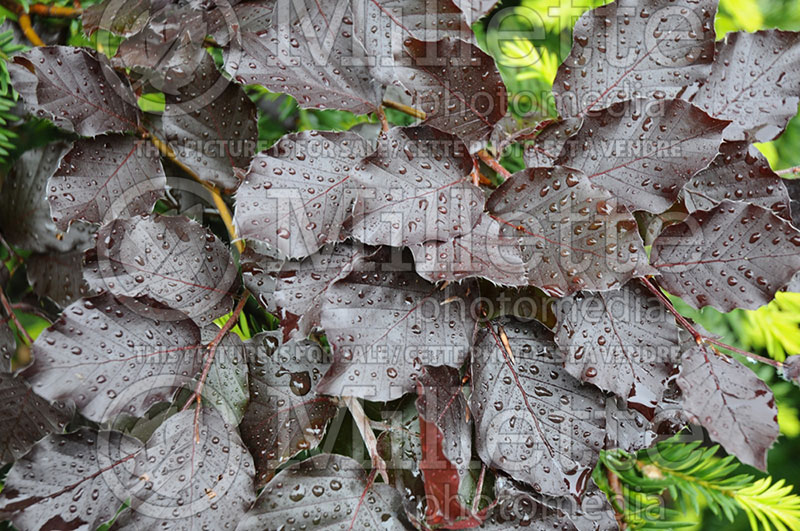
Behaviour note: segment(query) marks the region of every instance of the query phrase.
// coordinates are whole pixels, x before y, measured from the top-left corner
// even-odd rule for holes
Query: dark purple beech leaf
[[[800,58],[800,40],[796,32],[769,30],[754,33],[738,32],[727,34],[724,40],[716,43],[716,55],[710,76],[690,100],[715,118],[733,121],[724,133],[727,140],[746,140],[750,142],[766,142],[774,139],[784,130],[789,120],[795,116],[800,98],[800,78],[796,65]]]
[[[472,183],[473,160],[464,144],[453,136],[428,127],[394,128],[380,136],[377,151],[362,162],[363,170],[353,175],[358,188],[358,198],[353,213],[352,230],[354,238],[371,245],[409,246],[431,240],[445,241],[453,237],[470,232],[483,212],[484,197],[482,191]]]
[[[337,2],[333,0],[279,0],[272,14],[273,24],[267,31],[256,33],[247,31],[240,34],[240,47],[226,57],[225,69],[238,83],[262,85],[272,91],[286,93],[296,98],[300,106],[346,110],[359,114],[374,112],[380,107],[384,90],[382,85],[372,74],[367,53],[359,41],[353,37],[352,10],[350,2]]]
[[[5,239],[12,245],[43,254],[50,254],[74,251],[82,251],[91,245],[92,237],[88,226],[76,223],[66,233],[62,233],[53,222],[47,200],[47,180],[57,169],[60,161],[70,148],[68,145],[58,142],[27,151],[18,159],[12,170],[5,178],[0,196],[0,225]]]
[[[283,470],[266,485],[252,508],[236,528],[241,531],[257,531],[279,529],[286,527],[301,529],[377,529],[399,531],[407,529],[399,519],[402,502],[402,495],[391,486],[382,484],[371,484],[360,464],[352,458],[334,454],[320,454],[299,463],[294,464]]]
[[[238,271],[227,246],[208,229],[188,218],[154,215],[129,219],[117,219],[102,227],[98,233],[98,245],[87,253],[84,276],[91,288],[98,291],[107,291],[118,297],[148,297],[184,314],[203,326],[231,310],[232,296],[238,290]]]
[[[665,383],[679,359],[680,349],[678,329],[674,318],[660,302],[638,282],[630,282],[620,289],[601,293],[581,292],[559,302],[556,312],[558,324],[555,341],[566,356],[564,362],[565,369],[573,376],[627,400],[630,406],[652,418],[663,394]]]
[[[208,29],[204,14],[185,5],[176,5],[170,4],[155,12],[140,31],[121,43],[112,61],[115,68],[128,69],[141,76],[135,83],[136,89],[151,87],[166,94],[174,94],[181,88],[191,84],[194,76],[207,55],[204,48],[204,42]]]
[[[16,340],[15,335],[9,326],[7,321],[7,317],[4,311],[0,311],[0,373],[7,373],[12,371],[12,359],[16,351]]]
[[[453,0],[462,12],[467,23],[470,26],[479,19],[492,10],[497,1],[498,0]]]
[[[418,274],[430,282],[447,281],[459,281],[466,278],[478,277],[487,279],[497,284],[512,286],[527,286],[527,273],[518,236],[503,234],[503,224],[484,213],[470,232],[445,242],[431,241],[411,247],[415,262],[415,268]]]
[[[443,453],[447,460],[453,464],[462,478],[467,474],[472,456],[472,429],[468,410],[469,406],[462,390],[462,380],[458,369],[445,366],[426,366],[417,381],[418,393],[416,404],[420,416],[425,418],[427,422],[435,426],[441,433]]]
[[[186,384],[202,369],[204,352],[198,327],[191,320],[173,321],[160,321],[152,318],[135,306],[127,306],[105,294],[76,302],[65,309],[58,321],[40,335],[33,346],[34,363],[24,372],[35,392],[50,402],[72,399],[85,417],[98,422],[111,420],[121,413],[140,417],[155,403],[169,400],[175,391]]]
[[[277,313],[277,308],[274,298],[278,275],[285,262],[281,255],[267,246],[251,240],[240,256],[243,284],[265,309],[271,313]]]
[[[245,345],[236,333],[227,333],[216,347],[214,357],[202,390],[202,395],[205,403],[213,407],[222,417],[225,422],[234,426],[238,426],[242,419],[250,399],[248,380],[247,351]],[[201,330],[201,337],[205,345],[209,344],[221,330],[215,324]],[[198,377],[189,388],[194,389],[199,381]]]
[[[582,116],[591,110],[601,110],[624,100],[642,97],[650,99],[675,98],[688,85],[702,81],[709,75],[714,57],[714,21],[717,5],[714,0],[694,0],[677,4],[672,0],[619,0],[584,13],[576,23],[573,32],[573,46],[568,57],[560,66],[553,85],[553,90],[559,114],[564,117]]]
[[[328,423],[337,414],[337,406],[334,399],[318,394],[316,388],[319,381],[331,365],[328,356],[319,344],[306,339],[291,341],[279,346],[279,339],[271,333],[261,333],[251,340],[249,350],[249,381],[251,401],[245,413],[241,426],[242,438],[254,457],[257,488],[263,487],[275,474],[278,467],[300,452],[315,448],[320,444]]]
[[[195,424],[196,411],[188,410],[175,414],[159,426],[136,456],[133,472],[138,481],[130,493],[130,508],[121,514],[115,526],[120,529],[148,529],[165,528],[185,530],[194,529],[234,529],[256,498],[253,483],[253,462],[234,425],[226,423],[214,408],[204,408],[199,413]]]
[[[65,435],[53,434],[36,444],[30,452],[16,462],[8,474],[0,498],[0,514],[6,515],[18,529],[94,529],[111,519],[122,506],[136,480],[133,470],[135,454],[144,446],[137,439],[114,431],[97,431],[81,427],[78,431]]]
[[[47,297],[61,307],[65,307],[83,297],[95,294],[84,279],[82,270],[84,251],[72,251],[64,253],[40,254],[32,254],[25,261],[26,270],[28,281],[36,294],[41,297]]]
[[[667,291],[682,298],[687,303],[697,309],[710,305],[724,312],[729,312],[735,308],[756,309],[772,300],[776,292],[788,283],[800,268],[800,231],[789,223],[763,207],[725,200],[710,210],[693,212],[684,222],[667,227],[653,243],[650,261],[660,275],[659,281]]]
[[[0,463],[7,463],[17,460],[27,453],[35,442],[52,433],[62,433],[73,414],[75,409],[71,404],[60,402],[51,405],[36,395],[21,377],[6,373],[0,373],[0,396],[4,397],[0,405]]]
[[[567,141],[556,163],[581,170],[595,184],[607,189],[624,203],[631,211],[640,210],[657,213],[667,210],[677,198],[682,187],[698,171],[706,167],[717,154],[727,122],[711,118],[698,108],[682,100],[665,100],[654,102],[631,100],[613,105],[607,109],[587,114],[578,133]]]
[[[58,228],[65,231],[73,221],[79,220],[102,224],[119,217],[126,218],[150,213],[157,200],[165,194],[166,178],[158,153],[132,136],[110,135],[77,140],[71,150],[62,157],[59,167],[47,182],[47,196],[53,220]]]
[[[800,227],[800,179],[796,178],[784,179],[784,184],[788,191],[790,199],[791,221],[796,227]]]
[[[568,531],[579,530],[614,531],[618,529],[613,510],[604,494],[592,481],[579,501],[572,497],[554,498],[545,497],[524,489],[505,477],[499,475],[495,484],[495,495],[497,502],[488,519],[480,528],[500,531],[515,528],[524,528],[539,531],[555,530]]]
[[[697,346],[683,352],[681,370],[676,382],[683,393],[682,405],[693,421],[706,428],[712,440],[721,443],[726,450],[744,463],[766,471],[766,454],[779,435],[777,416],[778,412],[773,395],[768,386],[749,369],[736,360],[713,352],[703,347]]]
[[[355,200],[355,194],[352,177],[360,170],[360,160],[374,150],[369,143],[354,133],[304,132],[285,137],[270,150],[255,157],[245,178],[236,195],[235,220],[241,237],[264,242],[291,258],[301,258],[311,255],[326,243],[344,240],[349,234],[343,223],[351,216]]]
[[[176,95],[166,94],[162,124],[166,140],[178,158],[205,180],[225,190],[235,189],[240,184],[235,175],[235,168],[247,168],[256,152],[258,138],[257,109],[240,86],[231,82],[221,75],[210,55],[206,55],[195,73],[191,84],[180,89]]]
[[[612,449],[619,448],[630,453],[643,449],[651,447],[656,440],[656,435],[653,425],[643,414],[628,406],[623,399],[616,397],[609,397],[606,401],[606,449]]]
[[[540,288],[550,295],[559,297],[582,289],[607,290],[620,286],[633,277],[648,273],[646,255],[633,217],[624,206],[619,205],[609,192],[593,184],[581,172],[561,167],[523,170],[509,177],[490,197],[487,206],[492,217],[503,224],[503,234],[509,237],[515,236],[522,239],[522,251],[530,284]]]
[[[88,36],[92,36],[97,30],[102,29],[123,36],[128,37],[141,30],[147,22],[152,12],[151,0],[106,0],[94,5],[86,7],[83,11],[81,18],[84,33]]]
[[[326,292],[321,312],[321,324],[334,351],[334,363],[319,385],[319,392],[336,396],[353,396],[374,401],[387,401],[396,399],[416,388],[415,380],[424,365],[460,367],[467,356],[475,333],[476,323],[472,304],[477,288],[473,283],[452,284],[443,289],[424,280],[412,272],[398,272],[390,263],[383,263],[383,270],[354,272],[333,284]]]
[[[546,115],[533,112],[521,118],[516,117],[513,113],[508,113],[496,123],[489,138],[495,153],[501,154],[510,146],[515,143],[530,140],[536,137],[541,130],[549,125],[552,121]],[[540,163],[534,166],[541,166]],[[561,148],[557,150],[560,152]]]
[[[551,496],[571,495],[579,497],[588,485],[593,467],[604,444],[605,396],[595,387],[583,384],[565,371],[562,365],[563,356],[552,339],[552,334],[536,321],[521,322],[514,318],[506,317],[489,323],[490,327],[481,330],[472,358],[472,392],[470,403],[476,427],[476,443],[478,453],[484,463],[507,473],[516,480],[532,485],[537,492]]]
[[[138,130],[140,116],[135,97],[128,82],[121,79],[114,71],[105,56],[92,50],[63,46],[48,46],[30,50],[14,57],[8,68],[12,84],[22,97],[28,109],[37,117],[51,119],[57,126],[84,136],[94,136],[105,133]]]
[[[241,34],[262,34],[272,26],[273,16],[277,2],[263,2],[263,0],[250,0],[241,2],[216,3],[216,8],[205,14],[208,26],[207,32],[219,46],[228,46],[233,40],[238,42],[232,45],[237,47]]]
[[[783,377],[793,382],[800,387],[800,355],[793,355],[787,357],[783,364]]]
[[[484,514],[474,514],[464,504],[459,492],[462,482],[468,475],[472,456],[472,424],[469,419],[469,407],[462,390],[461,378],[458,370],[450,367],[437,367],[427,366],[418,378],[416,407],[419,413],[420,439],[423,453],[418,464],[424,480],[424,489],[426,496],[425,522],[430,526],[441,526],[448,529],[460,529],[476,527],[483,520]]]
[[[563,149],[568,139],[575,135],[579,130],[583,122],[583,119],[573,118],[558,121],[544,127],[531,143],[525,144],[523,154],[526,167],[532,168],[552,166],[558,158]]]
[[[782,178],[773,171],[765,157],[753,146],[746,142],[724,142],[720,148],[720,153],[707,168],[696,173],[684,187],[683,192],[685,205],[690,213],[700,210],[709,210],[723,200],[742,201],[772,210],[776,215],[791,221],[789,194]]]
[[[454,38],[446,38],[433,43],[410,38],[405,40],[398,60],[402,66],[394,71],[400,84],[410,92],[415,106],[427,113],[425,124],[458,137],[471,148],[487,139],[496,125],[506,113],[507,103],[507,91],[493,58],[481,50],[477,45]]]
[[[323,247],[319,252],[300,261],[287,261],[278,275],[273,297],[285,334],[301,337],[307,337],[313,329],[321,324],[320,315],[326,292],[335,282],[344,278],[352,272],[360,270],[360,266],[365,259],[375,253],[374,249],[348,244],[337,244]]]

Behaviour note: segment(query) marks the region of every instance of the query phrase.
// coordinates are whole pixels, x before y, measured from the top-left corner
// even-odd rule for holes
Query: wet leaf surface
[[[214,319],[231,310],[232,298],[238,287],[237,269],[227,247],[208,229],[186,218],[155,215],[130,219],[118,219],[101,228],[98,234],[98,245],[87,254],[87,263],[84,275],[90,286],[97,291],[107,291],[118,297],[149,298],[164,304],[178,315],[185,314],[202,326],[210,324]]]
[[[776,216],[770,211],[758,206],[725,200],[711,210],[695,212],[684,222],[667,228],[654,242],[651,254],[651,263],[658,270],[663,287],[695,308],[701,308],[710,305],[724,312],[738,308],[755,309],[769,302],[777,291],[787,284],[800,267],[800,232],[788,222]]]
[[[639,97],[660,99],[676,97],[685,86],[704,80],[710,73],[714,54],[716,1],[701,0],[677,4],[671,0],[618,0],[583,14],[574,26],[573,45],[570,54],[559,68],[553,87],[558,113],[566,117],[582,115],[591,110],[600,110],[622,101]]]
[[[34,292],[41,297],[47,297],[59,306],[63,308],[85,296],[93,295],[94,293],[84,279],[82,271],[84,253],[80,251],[73,251],[68,253],[58,254],[32,254],[26,261],[27,278]]]
[[[94,136],[104,133],[136,130],[139,125],[139,111],[136,105],[136,99],[127,80],[122,80],[114,71],[106,57],[88,49],[59,46],[48,46],[30,50],[14,57],[8,67],[12,84],[24,101],[27,109],[37,117],[50,119],[60,127],[83,136]]]
[[[529,283],[540,288],[550,295],[561,296],[583,289],[606,290],[620,286],[630,279],[647,271],[644,251],[633,216],[606,191],[593,184],[580,172],[560,167],[523,170],[511,176],[490,197],[487,207],[493,218],[503,224],[503,234],[509,237],[516,236],[522,238],[522,255],[525,260]]]
[[[155,203],[165,193],[166,179],[159,156],[150,146],[132,136],[111,135],[78,140],[62,159],[58,168],[47,182],[47,197],[53,219],[59,229],[66,231],[71,222],[81,220],[93,223],[105,223],[119,217],[126,218],[150,213]]]
[[[717,153],[727,122],[711,118],[699,109],[681,100],[664,100],[656,103],[643,100],[632,100],[614,105],[605,110],[587,114],[578,133],[567,141],[556,163],[581,170],[593,183],[608,190],[632,211],[637,210],[659,213],[667,210],[676,199],[683,185],[698,171],[706,167]],[[603,131],[602,137],[597,138],[597,131]]]
[[[250,512],[241,522],[238,529],[245,530],[279,529],[285,525],[313,527],[317,529],[379,529],[402,530],[407,528],[397,519],[401,504],[401,494],[389,485],[370,485],[360,464],[351,458],[333,454],[320,454],[284,469],[264,488]]]
[[[707,168],[695,174],[684,187],[683,192],[685,203],[690,213],[699,210],[709,210],[723,200],[742,201],[771,210],[780,217],[791,221],[789,195],[783,180],[771,168],[768,161],[755,147],[745,142],[725,142],[720,147],[720,153]]]
[[[330,359],[319,344],[306,339],[291,341],[281,345],[279,338],[267,332],[252,338],[249,347],[250,402],[241,425],[242,438],[254,457],[256,472],[256,484],[259,488],[272,479],[278,467],[300,452],[315,448],[320,444],[327,425],[337,412],[336,402],[331,398],[317,394],[317,384],[330,366]]]
[[[556,312],[558,326],[555,340],[566,356],[564,362],[565,369],[576,378],[627,399],[630,406],[651,418],[662,399],[666,381],[678,361],[680,349],[678,331],[674,318],[662,304],[637,282],[631,282],[619,290],[597,293],[582,292],[559,302]]]
[[[551,333],[536,321],[524,322],[507,317],[491,322],[491,328],[481,330],[472,359],[472,392],[470,403],[475,422],[477,451],[484,463],[507,473],[513,478],[531,485],[538,493],[554,496],[571,495],[580,496],[588,486],[592,470],[604,442],[605,398],[598,389],[580,382],[565,371],[562,365],[563,354],[553,341]]]
[[[683,353],[681,371],[676,381],[683,394],[682,405],[694,422],[706,428],[712,440],[720,443],[730,453],[735,455],[740,461],[765,471],[767,452],[779,435],[777,420],[777,409],[773,395],[768,386],[749,369],[734,359],[716,354],[706,347],[696,346]]]
[[[168,400],[177,389],[186,384],[202,369],[203,355],[199,328],[189,319],[177,321],[159,321],[153,310],[137,312],[141,307],[127,305],[106,294],[75,302],[65,309],[58,321],[39,336],[33,346],[34,363],[24,372],[35,392],[48,401],[73,400],[84,417],[101,423],[121,414],[140,416],[155,403]]]
[[[75,408],[70,404],[59,402],[51,405],[36,395],[21,377],[6,373],[0,373],[0,394],[3,398],[0,408],[0,462],[6,464],[14,461],[24,456],[37,441],[52,433],[62,433],[73,414]]]
[[[691,101],[713,117],[734,122],[725,130],[725,139],[730,140],[746,140],[760,142],[772,140],[784,130],[788,121],[797,113],[797,105],[800,100],[800,77],[794,66],[800,57],[800,40],[796,33],[775,30],[752,33],[741,32],[729,33],[724,40],[716,43],[716,56],[709,80],[699,88],[697,94],[691,97]]]

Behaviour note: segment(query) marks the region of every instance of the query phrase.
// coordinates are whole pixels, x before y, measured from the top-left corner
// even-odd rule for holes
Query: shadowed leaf
[[[685,222],[666,228],[652,245],[651,263],[658,270],[663,287],[696,309],[710,305],[724,312],[738,308],[755,309],[771,301],[777,291],[787,284],[800,268],[800,231],[767,209],[745,203],[736,203],[725,200],[710,210],[694,212]]]
[[[776,404],[770,388],[749,369],[734,359],[719,355],[704,347],[695,346],[683,353],[681,371],[676,381],[683,394],[682,406],[695,422],[706,428],[711,438],[723,445],[728,452],[734,454],[740,461],[766,471],[766,453],[779,435]]]

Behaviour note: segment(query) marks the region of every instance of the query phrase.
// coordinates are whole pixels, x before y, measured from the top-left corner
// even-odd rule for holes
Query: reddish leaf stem
[[[796,167],[785,168],[787,169],[777,170],[775,173],[782,176],[785,175],[791,175],[795,174],[800,173],[800,166],[794,166]]]
[[[9,314],[9,318],[13,321],[19,332],[24,335],[27,340],[29,344],[33,344],[34,340],[31,337],[27,331],[22,325],[16,316],[13,310],[12,306],[8,300],[3,289],[0,285],[0,302],[4,308],[7,313]]]
[[[480,159],[488,166],[500,175],[505,179],[511,176],[511,173],[505,168],[491,155],[485,150],[480,150],[477,154]]]
[[[673,315],[676,319],[693,337],[698,345],[711,344],[747,357],[779,369],[783,368],[783,363],[734,347],[714,338],[706,337],[694,328],[690,322],[685,317],[680,314],[668,298],[651,282],[645,277],[639,278],[644,284],[662,303]]]

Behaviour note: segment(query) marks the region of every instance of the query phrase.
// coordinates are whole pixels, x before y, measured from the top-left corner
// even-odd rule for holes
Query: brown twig
[[[624,499],[621,482],[617,476],[611,470],[607,469],[606,474],[609,484],[609,486],[614,493],[614,499],[616,505],[612,504],[616,518],[620,531],[624,531],[626,528],[626,523],[624,517]]]
[[[150,140],[159,150],[162,154],[208,190],[224,224],[229,234],[232,243],[240,253],[244,251],[245,246],[243,241],[237,235],[230,210],[222,197],[220,190],[202,179],[190,168],[178,159],[174,152],[167,144],[151,133],[145,131],[145,134]]]
[[[199,442],[199,414],[203,388],[215,356],[218,345],[238,321],[240,315],[250,295],[249,291],[245,290],[233,311],[231,316],[221,328],[217,334],[206,347],[207,352],[204,366],[196,387],[192,395],[182,409],[186,409],[193,399],[197,401],[197,407],[195,411],[195,433],[197,442]]]
[[[485,150],[480,150],[477,154],[481,161],[482,161],[488,166],[500,175],[505,179],[511,176],[511,173],[505,168],[490,154]]]
[[[0,286],[0,302],[20,333],[26,338],[29,344],[33,344],[34,341],[27,331],[22,325],[15,314],[12,307],[5,294],[3,290],[2,286]]]
[[[384,482],[388,484],[389,480],[385,462],[378,452],[377,445],[377,439],[371,427],[370,422],[360,403],[357,398],[349,396],[344,396],[340,398],[348,408],[362,436],[362,438],[370,454],[373,470],[380,474]]]
[[[83,12],[83,10],[79,8],[75,8],[41,4],[31,4],[29,7],[29,13],[39,16],[55,17],[60,18],[77,18],[81,16]]]
[[[788,175],[800,173],[800,166],[797,166],[793,167],[780,170],[777,170],[775,173],[782,176],[784,175]]]
[[[395,109],[408,115],[419,119],[424,120],[427,118],[427,114],[423,111],[414,108],[401,103],[388,100],[384,99],[382,103],[384,107]]]
[[[660,301],[673,315],[676,319],[693,337],[698,346],[702,346],[708,344],[723,348],[779,369],[783,369],[783,363],[729,345],[717,339],[705,336],[698,331],[685,317],[680,314],[671,302],[651,281],[644,277],[639,278],[643,283]],[[719,350],[714,349],[717,353]]]
[[[384,111],[383,109],[379,107],[376,112],[377,115],[380,121],[382,127],[382,131],[385,132],[389,131],[390,127]]]

